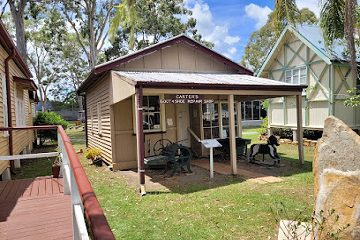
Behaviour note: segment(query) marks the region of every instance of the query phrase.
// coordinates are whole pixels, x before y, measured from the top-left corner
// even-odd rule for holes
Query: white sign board
[[[206,140],[202,140],[201,142],[204,146],[206,148],[211,148],[222,147],[222,145],[215,139],[204,139]]]
[[[201,141],[201,143],[205,146],[203,147],[210,149],[210,178],[213,178],[214,176],[214,163],[213,152],[213,148],[219,147],[223,147],[222,146],[216,139],[206,139]]]

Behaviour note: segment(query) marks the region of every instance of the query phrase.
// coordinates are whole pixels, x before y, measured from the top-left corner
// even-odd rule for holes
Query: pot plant
[[[89,148],[86,152],[85,157],[90,160],[91,160],[92,164],[98,166],[102,166],[102,160],[100,156],[101,154],[101,150],[97,148]]]
[[[52,172],[53,178],[59,178],[60,173],[61,165],[62,162],[60,157],[58,155],[54,161],[52,165]]]

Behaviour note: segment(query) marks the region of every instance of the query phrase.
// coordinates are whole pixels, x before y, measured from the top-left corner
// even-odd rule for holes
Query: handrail
[[[189,126],[187,129],[190,134],[199,142],[201,142],[201,140],[193,131]]]
[[[103,211],[98,201],[91,185],[75,151],[68,136],[62,126],[46,125],[41,126],[13,127],[1,127],[0,131],[30,130],[42,130],[57,129],[59,135],[66,151],[70,165],[71,166],[76,183],[81,199],[84,209],[84,213],[91,232],[94,239],[111,240],[115,239],[113,234],[107,221]]]
[[[73,147],[69,138],[63,128],[59,125],[58,131],[63,141],[66,151],[68,154],[70,163],[74,173],[75,178],[78,188],[83,204],[86,217],[91,230],[93,235],[95,239],[115,239],[115,238],[110,228],[94,192],[83,168]]]

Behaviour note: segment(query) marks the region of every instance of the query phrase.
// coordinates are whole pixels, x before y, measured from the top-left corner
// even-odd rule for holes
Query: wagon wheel
[[[173,142],[172,142],[168,139],[158,139],[160,140],[156,141],[153,147],[153,151],[154,155],[160,155],[164,148],[165,148],[171,144],[173,144]]]

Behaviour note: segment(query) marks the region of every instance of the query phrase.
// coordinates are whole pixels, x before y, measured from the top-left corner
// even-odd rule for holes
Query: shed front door
[[[189,147],[191,146],[190,141],[190,135],[187,129],[190,127],[189,107],[189,105],[187,104],[176,104],[177,125],[177,141],[181,144]]]

